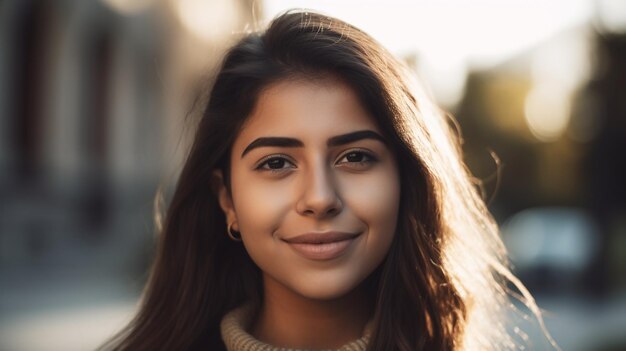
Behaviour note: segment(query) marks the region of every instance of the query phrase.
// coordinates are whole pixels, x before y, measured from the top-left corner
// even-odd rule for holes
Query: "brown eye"
[[[371,154],[367,152],[363,151],[351,151],[343,155],[341,160],[345,159],[348,162],[338,162],[341,163],[346,163],[350,164],[363,165],[373,163],[378,160]]]
[[[346,159],[350,162],[362,162],[363,160],[366,156],[365,154],[357,152],[352,152],[346,155]]]
[[[254,169],[261,171],[269,171],[275,173],[283,171],[289,168],[294,168],[296,167],[283,167],[287,164],[294,165],[287,158],[279,156],[274,156],[264,159],[266,160],[262,162]]]
[[[285,163],[285,160],[280,158],[275,158],[268,161],[267,162],[268,167],[271,169],[279,169],[283,167]]]

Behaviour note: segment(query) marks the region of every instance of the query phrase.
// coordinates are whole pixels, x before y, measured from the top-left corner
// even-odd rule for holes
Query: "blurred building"
[[[490,207],[501,224],[525,209],[547,209],[533,219],[554,227],[545,238],[556,238],[558,229],[573,228],[565,234],[573,244],[584,248],[578,259],[586,266],[581,274],[573,263],[569,268],[581,275],[572,280],[560,271],[550,272],[549,266],[524,277],[534,290],[573,290],[604,294],[624,288],[626,245],[626,164],[622,155],[626,150],[626,83],[624,71],[626,67],[626,34],[605,33],[591,24],[563,31],[553,38],[493,68],[471,73],[467,81],[466,94],[457,111],[457,117],[464,133],[466,160],[478,178],[482,179],[486,198],[491,199]],[[529,251],[534,233],[528,233],[528,237],[514,240],[526,246],[516,249]],[[558,251],[570,247],[570,254],[577,251],[571,246],[552,246],[553,257],[558,257]],[[556,242],[545,239],[544,245]],[[567,210],[554,212],[551,208]],[[559,266],[559,262],[547,263]]]
[[[36,318],[45,309],[62,309],[81,304],[69,292],[85,291],[93,300],[83,300],[85,310],[101,301],[124,297],[135,299],[142,286],[154,248],[153,202],[158,186],[171,187],[181,166],[196,116],[202,104],[202,88],[206,87],[228,43],[257,22],[260,1],[144,0],[5,0],[0,5],[0,271],[0,349],[13,349],[20,338],[17,321],[27,315]],[[39,349],[25,344],[20,349]]]
[[[570,29],[492,68],[474,71],[468,77],[465,96],[455,112],[463,133],[465,157],[469,167],[482,183],[484,195],[501,228],[515,271],[544,308],[547,327],[563,350],[624,350],[626,343],[623,332],[626,321],[626,158],[626,56],[626,34],[607,31],[596,23]],[[528,331],[529,349],[552,350],[548,345],[542,346],[543,332],[519,323],[520,329]]]

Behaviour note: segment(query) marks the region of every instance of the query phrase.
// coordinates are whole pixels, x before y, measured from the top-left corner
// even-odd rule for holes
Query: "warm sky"
[[[625,24],[624,16],[616,14],[626,14],[626,1],[622,0],[389,0],[382,1],[365,0],[264,0],[264,14],[267,19],[289,8],[308,8],[342,19],[363,29],[381,42],[394,53],[400,55],[415,54],[419,58],[421,75],[441,94],[443,99],[453,101],[458,94],[468,68],[488,67],[524,51],[561,32],[578,27],[594,18],[596,13],[602,13],[606,22]]]

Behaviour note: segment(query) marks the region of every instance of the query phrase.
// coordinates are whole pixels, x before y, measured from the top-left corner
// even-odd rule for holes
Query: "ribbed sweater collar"
[[[253,337],[248,331],[253,316],[254,310],[253,305],[247,304],[233,310],[226,314],[221,322],[220,329],[222,338],[228,351],[310,351],[310,350],[276,347],[265,343]],[[335,351],[365,351],[371,335],[372,327],[372,320],[365,327],[364,335],[360,338],[344,345]]]

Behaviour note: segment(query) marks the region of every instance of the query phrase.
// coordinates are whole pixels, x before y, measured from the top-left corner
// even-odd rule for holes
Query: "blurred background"
[[[626,350],[626,1],[620,0],[465,0],[307,1],[281,0],[4,0],[0,2],[0,350],[88,350],[96,347],[128,321],[135,309],[154,251],[154,198],[159,185],[171,190],[189,143],[194,99],[219,64],[225,49],[241,35],[291,7],[306,7],[336,16],[364,29],[410,65],[429,87],[435,99],[456,117],[463,131],[466,162],[477,178],[482,180],[484,196],[499,223],[515,269],[545,311],[546,325],[563,350],[606,351]],[[539,329],[527,328],[526,350],[550,349]]]

